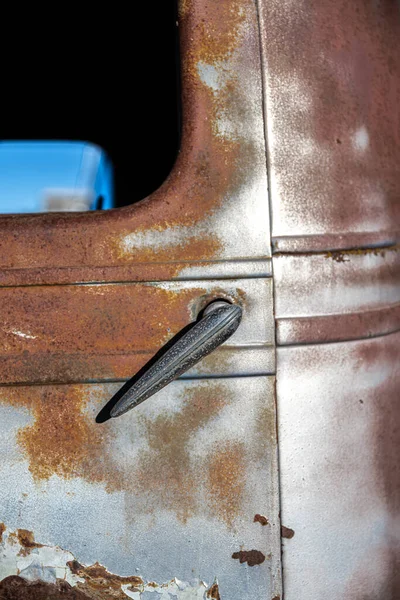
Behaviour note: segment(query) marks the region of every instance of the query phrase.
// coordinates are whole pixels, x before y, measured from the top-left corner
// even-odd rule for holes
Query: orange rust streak
[[[129,285],[113,285],[49,287],[44,288],[4,289],[0,290],[0,298],[2,309],[2,326],[0,334],[1,344],[6,353],[28,351],[29,353],[42,352],[88,352],[130,352],[148,349],[158,349],[160,345],[168,336],[167,329],[174,326],[178,330],[188,323],[189,316],[188,303],[204,293],[203,288],[186,289],[171,291],[156,285],[143,285],[138,283]]]
[[[215,236],[205,235],[198,238],[192,237],[188,238],[184,237],[181,242],[175,243],[169,246],[166,245],[161,248],[157,249],[151,247],[141,248],[130,245],[129,250],[123,250],[123,236],[110,238],[110,247],[114,247],[115,255],[125,262],[144,263],[170,262],[170,264],[163,265],[163,275],[167,276],[171,279],[177,276],[182,269],[184,265],[174,262],[179,260],[192,261],[204,261],[216,257],[221,248],[221,244]]]
[[[244,459],[245,451],[244,444],[231,442],[223,445],[211,456],[208,467],[208,477],[210,496],[210,503],[213,510],[231,527],[235,518],[240,512],[243,500],[246,476]]]
[[[190,313],[190,305],[206,292],[202,287],[169,291],[158,285],[131,284],[125,285],[107,285],[89,286],[37,287],[0,290],[3,323],[0,333],[1,356],[0,371],[1,380],[6,383],[30,381],[77,381],[87,378],[116,378],[133,376],[134,371],[126,373],[126,368],[132,365],[138,368],[167,341],[189,323],[194,316]]]
[[[35,542],[33,532],[30,531],[25,529],[17,529],[17,535],[20,545],[28,549],[36,548],[40,548],[44,546],[43,545]]]
[[[208,64],[214,64],[218,62],[226,60],[232,52],[237,47],[240,36],[240,32],[245,20],[244,4],[243,0],[234,0],[214,2],[207,0],[204,3],[206,17],[200,20],[198,27],[200,33],[199,38],[199,42],[194,53],[197,59],[203,61]],[[196,6],[197,2],[192,2],[192,10],[196,10]]]
[[[184,522],[198,510],[197,487],[201,482],[198,466],[191,461],[188,445],[197,432],[201,429],[218,414],[227,403],[227,394],[225,389],[216,384],[208,384],[195,390],[187,391],[182,409],[178,412],[170,415],[162,414],[153,420],[143,419],[147,430],[148,450],[143,450],[139,459],[139,470],[135,477],[135,483],[136,491],[150,496],[146,504],[146,510],[157,510],[161,504],[163,508],[175,511],[179,519]]]

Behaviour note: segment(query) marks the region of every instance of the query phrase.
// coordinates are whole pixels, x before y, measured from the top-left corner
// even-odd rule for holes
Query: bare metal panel
[[[278,348],[277,384],[281,501],[282,524],[294,531],[293,537],[283,540],[284,600],[314,600],[319,597],[334,600],[359,600],[363,598],[395,600],[400,597],[400,532],[399,528],[400,488],[398,452],[400,412],[400,333],[396,333],[371,340]]]

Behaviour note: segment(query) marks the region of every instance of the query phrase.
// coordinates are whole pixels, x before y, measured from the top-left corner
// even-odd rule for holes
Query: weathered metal
[[[218,582],[208,587],[203,581],[189,585],[176,579],[161,585],[154,582],[146,583],[136,575],[126,577],[113,574],[97,563],[87,566],[80,564],[71,553],[55,547],[34,542],[33,533],[27,530],[10,531],[3,526],[3,536],[0,540],[3,562],[8,566],[2,570],[4,575],[9,572],[0,583],[0,597],[11,600],[94,600],[114,598],[140,600],[144,598],[160,599],[181,598],[203,600],[219,597]]]
[[[187,376],[273,373],[275,369],[274,344],[274,324],[272,310],[272,279],[256,278],[250,279],[218,281],[201,281],[53,286],[31,286],[12,288],[0,288],[0,300],[2,315],[0,330],[0,375],[2,383],[27,383],[97,381],[129,379],[168,341],[182,329],[195,320],[203,308],[212,300],[224,298],[240,305],[244,311],[241,327],[231,338],[204,361],[191,369]]]
[[[280,557],[276,430],[274,394],[274,377],[234,377],[217,379],[178,380],[125,416],[100,425],[95,422],[96,415],[107,400],[118,388],[117,384],[0,387],[0,414],[2,433],[0,440],[0,502],[2,519],[10,530],[24,529],[33,531],[37,542],[51,547],[32,549],[25,565],[34,561],[47,565],[45,570],[23,570],[18,547],[12,549],[12,561],[0,559],[0,580],[11,575],[39,577],[45,581],[62,578],[66,563],[76,559],[81,565],[99,564],[121,577],[141,577],[147,586],[154,580],[160,585],[177,577],[189,585],[194,580],[206,582],[201,594],[209,590],[217,576],[221,598],[262,598],[266,591],[272,597],[280,590]],[[231,558],[235,552],[254,551],[249,558],[264,555],[265,560],[253,566]],[[253,520],[256,514],[268,515],[268,525],[262,526]],[[68,552],[68,560],[58,560]]]
[[[400,82],[398,5],[388,0],[380,2],[312,0],[181,0],[179,24],[181,30],[184,124],[182,151],[169,178],[155,194],[134,206],[97,214],[0,217],[0,298],[3,315],[0,394],[0,492],[2,549],[9,559],[0,561],[0,592],[15,589],[21,598],[45,593],[76,597],[186,598],[236,600],[281,599],[281,537],[286,600],[382,598],[396,600],[400,594],[397,527],[400,486],[397,463],[399,407],[399,197],[400,131],[398,125]],[[126,380],[211,300],[223,297],[244,307],[243,324],[228,343],[125,418],[96,424],[98,411]],[[277,391],[282,519],[280,523],[275,392],[275,333],[272,304],[272,266],[278,349]],[[269,231],[267,163],[272,240]]]
[[[378,249],[351,251],[343,251],[337,254],[331,252],[303,254],[274,254],[274,288],[277,341],[281,345],[335,341],[364,338],[392,332],[400,329],[400,254],[398,246],[384,250]]]
[[[284,598],[290,600],[385,598],[393,600],[400,598],[398,521],[400,485],[398,474],[399,428],[400,276],[400,171],[400,4],[387,0],[381,2],[313,0],[259,0],[265,102],[264,107],[269,172],[274,286],[277,335],[277,393],[281,491],[283,552],[282,557]]]
[[[217,272],[221,272],[221,261],[230,261],[223,269],[234,276],[246,274],[247,268],[243,269],[242,259],[261,260],[259,271],[264,269],[270,255],[269,225],[258,25],[256,6],[252,0],[225,0],[218,2],[211,0],[185,0],[181,5],[179,23],[181,44],[183,121],[182,148],[172,173],[161,188],[149,198],[132,206],[109,211],[75,214],[51,214],[7,216],[0,217],[0,283],[7,285],[114,280],[119,281],[173,279],[184,269],[194,277],[200,271],[202,276],[213,277],[214,262]]]
[[[399,98],[400,94],[400,23],[398,3],[388,0],[378,2],[315,0],[259,0],[264,68],[266,130],[269,170],[272,233],[274,250],[280,252],[321,251],[392,245],[399,242],[400,218],[399,210],[400,182],[398,171],[400,160]]]
[[[47,594],[55,597],[96,598],[253,600],[281,595],[279,501],[274,387],[275,355],[267,174],[257,6],[253,0],[181,0],[179,23],[181,43],[184,123],[182,149],[170,177],[155,194],[131,207],[88,214],[50,214],[0,217],[0,302],[2,309],[0,368],[0,519],[8,526],[2,540],[10,561],[0,557],[0,591],[24,597]],[[245,312],[240,328],[225,345],[123,419],[95,422],[102,406],[165,342],[196,318],[202,308],[219,297],[239,304]],[[9,547],[10,531],[34,531],[33,548]],[[254,520],[254,515],[265,515],[266,525]]]
[[[288,599],[311,600],[328,597],[333,600],[371,598],[396,600],[400,591],[400,564],[398,523],[400,503],[400,473],[398,460],[400,411],[400,333],[368,340],[278,348],[277,379],[279,445],[279,463],[282,521],[295,531],[294,536],[283,541],[284,598]]]

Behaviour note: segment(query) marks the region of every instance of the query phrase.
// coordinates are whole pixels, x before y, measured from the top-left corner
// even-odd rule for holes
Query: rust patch
[[[253,550],[249,551],[241,551],[233,553],[232,556],[233,559],[237,559],[242,563],[247,563],[251,567],[262,564],[266,559],[265,555],[261,552],[257,550]]]
[[[30,582],[18,576],[9,576],[0,581],[0,600],[88,600],[88,596],[76,588],[71,586],[65,581],[59,580],[54,584],[38,581]],[[109,598],[111,600],[111,596],[104,596],[98,600]]]
[[[212,600],[221,600],[221,597],[219,593],[219,588],[217,583],[214,583],[211,588],[207,591],[207,598],[211,599]]]
[[[141,586],[144,582],[140,577],[134,576],[125,577],[112,574],[103,566],[98,563],[87,567],[82,565],[77,561],[72,561],[67,563],[72,573],[84,579],[85,583],[78,583],[77,588],[82,591],[90,598],[113,598],[126,600],[126,595],[121,588],[122,585]]]
[[[269,524],[269,522],[267,518],[266,517],[259,514],[256,514],[254,518],[254,523],[258,522],[259,523],[263,526],[265,526]]]
[[[245,475],[244,446],[236,443],[218,446],[212,455],[200,460],[192,454],[190,445],[194,437],[227,406],[230,400],[229,389],[222,384],[208,381],[198,383],[196,387],[185,391],[180,409],[172,412],[162,412],[153,418],[139,411],[137,427],[146,440],[146,445],[138,450],[137,463],[127,472],[124,462],[117,462],[108,451],[114,440],[114,427],[96,424],[97,405],[103,404],[103,392],[101,388],[93,390],[92,386],[76,385],[40,386],[2,388],[0,402],[29,409],[34,421],[17,431],[17,441],[29,464],[29,469],[35,481],[45,481],[54,475],[67,479],[79,477],[91,483],[103,483],[107,492],[130,491],[126,498],[128,514],[152,513],[163,509],[173,511],[182,522],[203,509],[197,490],[205,486],[211,512],[230,525],[240,509],[243,498]]]
[[[245,448],[243,443],[234,443],[230,442],[220,446],[213,454],[210,458],[208,466],[208,488],[210,495],[210,501],[211,507],[228,526],[232,526],[234,519],[240,512],[244,497],[246,469],[244,460],[245,452]]]
[[[0,522],[0,543],[2,543],[3,535],[6,530],[6,527],[4,523]]]
[[[234,49],[239,46],[244,31],[247,3],[242,0],[215,3],[208,0],[201,3],[189,0],[180,7],[182,52],[182,77],[187,84],[182,91],[184,110],[194,111],[193,118],[183,118],[183,138],[188,146],[179,156],[173,171],[163,186],[150,197],[131,209],[135,216],[135,226],[110,236],[106,246],[114,249],[112,262],[154,262],[204,260],[220,257],[222,249],[217,230],[211,234],[204,232],[188,239],[186,234],[180,242],[164,242],[157,251],[149,247],[131,245],[128,251],[123,248],[123,238],[133,231],[140,234],[152,231],[157,235],[172,227],[192,227],[213,214],[248,177],[248,167],[251,168],[254,149],[244,140],[221,134],[218,123],[220,118],[229,115],[232,122],[243,103],[240,93],[240,85],[227,63],[224,69],[224,84],[218,91],[211,89],[201,80],[198,70],[200,64],[213,66],[221,72],[220,62],[228,60]],[[172,277],[180,271],[181,265],[166,265]],[[160,206],[162,206],[162,220],[160,220]]]
[[[93,419],[83,411],[89,400],[89,395],[83,386],[65,386],[61,385],[41,388],[32,387],[26,388],[19,387],[6,389],[0,397],[0,403],[5,401],[10,405],[28,408],[34,416],[34,422],[18,431],[17,440],[29,462],[29,470],[35,480],[48,480],[53,474],[64,478],[81,477],[91,482],[105,481],[108,489],[118,489],[121,485],[118,471],[114,465],[108,464],[104,446],[108,440],[109,430],[98,426]],[[22,534],[24,540],[29,542],[29,535]]]
[[[42,544],[35,542],[33,532],[25,529],[17,529],[17,538],[19,542],[22,547],[19,553],[22,556],[26,556],[30,553],[31,549],[44,547]]]
[[[245,13],[243,9],[243,0],[231,0],[228,2],[207,3],[207,17],[199,22],[199,42],[195,52],[196,58],[208,64],[214,64],[220,61],[226,60],[231,53],[238,45],[240,37],[240,33],[245,20]]]
[[[92,426],[82,413],[84,402],[79,389],[75,387],[69,388],[66,394],[60,387],[44,392],[39,401],[33,408],[35,419],[34,423],[19,431],[18,440],[30,460],[30,470],[35,479],[48,479],[54,474],[67,478],[83,475],[87,465],[89,448],[94,448],[94,455],[98,456],[101,445],[98,428]]]
[[[281,534],[282,538],[291,539],[293,538],[295,533],[293,529],[286,527],[282,525],[281,528]]]
[[[186,15],[189,11],[191,4],[191,0],[179,0],[178,5],[178,12],[179,18],[182,18],[186,16]]]
[[[0,374],[2,383],[72,381],[103,378],[117,379],[127,377],[127,367],[131,369],[129,377],[143,365],[150,356],[192,319],[190,305],[207,291],[201,286],[189,289],[168,290],[159,285],[131,284],[133,285],[64,286],[33,287],[0,290],[3,325],[0,332],[1,360]]]
[[[334,251],[329,251],[325,253],[325,258],[330,258],[336,262],[348,262],[351,256],[363,256],[371,254],[377,256],[385,257],[387,252],[398,252],[400,248],[400,244],[395,244],[390,246],[385,247],[365,248],[359,248],[346,250]]]
[[[175,243],[168,246],[167,243],[158,249],[150,247],[144,248],[129,244],[129,248],[124,249],[124,237],[130,233],[127,233],[118,237],[114,237],[110,239],[110,247],[114,247],[114,254],[125,262],[144,263],[167,263],[162,266],[163,273],[163,277],[167,279],[172,279],[177,276],[184,266],[181,261],[191,262],[200,260],[205,261],[216,257],[221,249],[221,244],[215,236],[205,235],[197,238],[193,237],[186,237],[179,243]]]
[[[280,600],[281,598],[281,596],[279,595],[277,595],[273,597],[272,600]]]
[[[20,544],[24,547],[28,549],[37,548],[43,547],[43,545],[39,543],[35,542],[33,532],[30,531],[25,529],[17,529],[17,537]]]
[[[400,244],[393,244],[386,246],[376,246],[351,248],[336,250],[312,250],[306,251],[284,250],[278,250],[278,242],[275,242],[273,249],[273,257],[283,257],[287,256],[300,257],[324,256],[326,258],[330,258],[339,262],[343,262],[341,257],[352,256],[360,256],[371,255],[384,257],[389,252],[398,252],[400,249]]]
[[[206,383],[186,392],[183,406],[179,412],[171,414],[161,414],[151,420],[143,416],[143,420],[147,433],[146,437],[149,448],[142,451],[139,459],[138,470],[135,475],[135,491],[146,497],[145,511],[152,511],[159,509],[160,503],[164,509],[175,511],[179,519],[184,522],[196,511],[196,488],[201,482],[198,466],[191,461],[188,446],[194,435],[219,413],[227,403],[227,393],[226,388],[215,384]]]

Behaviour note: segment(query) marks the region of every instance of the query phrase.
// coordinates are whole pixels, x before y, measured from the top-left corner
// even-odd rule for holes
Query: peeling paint
[[[6,527],[4,523],[0,522],[0,543],[2,543],[3,539],[3,535],[6,530]]]
[[[218,584],[216,581],[207,592],[207,598],[213,600],[221,600],[221,595],[220,597]]]
[[[19,530],[15,533],[4,527],[4,537],[1,542],[0,579],[0,596],[13,600],[38,599],[95,600],[125,600],[129,598],[136,600],[220,600],[217,581],[209,586],[201,581],[189,583],[176,578],[166,583],[145,582],[141,576],[122,576],[110,573],[105,567],[97,563],[87,566],[80,564],[71,553],[56,546],[51,546],[34,542],[33,533],[27,530]],[[24,552],[28,548],[30,552]]]

